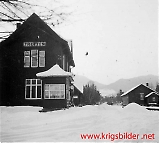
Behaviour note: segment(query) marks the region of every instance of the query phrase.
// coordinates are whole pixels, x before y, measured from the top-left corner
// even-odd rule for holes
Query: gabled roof
[[[83,93],[82,92],[84,91],[82,91],[77,87],[74,85],[73,85],[76,90],[78,90],[82,95]]]
[[[135,89],[142,85],[143,86],[144,86],[149,89],[153,92],[156,92],[154,90],[143,84],[140,84],[132,88],[126,92],[121,95],[121,96],[125,96],[126,95]]]
[[[59,67],[60,66],[56,64],[56,65],[53,66],[53,67],[46,71],[42,72],[36,74],[37,77],[55,77],[60,76],[61,77],[72,76],[72,73],[64,71],[64,70]]]
[[[50,34],[50,36],[52,35],[53,37],[53,35],[60,39],[60,38],[47,24],[42,20],[41,20],[39,16],[34,13],[26,20],[12,33],[6,40],[2,41],[2,43],[10,42],[10,40],[15,40],[18,36],[19,38],[19,36],[22,32],[26,30],[30,27],[33,27],[42,31],[47,34]],[[62,38],[61,40],[63,40]]]
[[[75,64],[73,60],[73,57],[71,52],[67,41],[63,39],[56,33],[41,19],[40,18],[39,16],[34,13],[25,21],[24,21],[22,25],[18,28],[6,39],[0,43],[1,47],[2,46],[8,43],[17,39],[18,39],[19,36],[25,31],[29,29],[29,27],[34,27],[36,29],[41,30],[39,31],[43,32],[49,36],[53,39],[55,39],[55,38],[59,40],[64,46],[62,46],[63,50],[66,50],[69,56],[70,60],[72,66],[75,66]]]
[[[153,94],[157,94],[155,95],[159,96],[157,92],[152,92],[145,96],[145,98],[146,98],[152,95]]]

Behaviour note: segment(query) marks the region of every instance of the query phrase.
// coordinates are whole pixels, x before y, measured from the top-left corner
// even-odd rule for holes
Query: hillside
[[[102,84],[98,82],[91,80],[84,76],[76,75],[74,77],[74,83],[79,90],[81,90],[82,93],[83,91],[83,85],[85,85],[89,82],[93,82],[97,87],[100,92],[101,92],[102,96],[107,96],[112,94],[116,94],[121,88],[124,92],[132,88],[137,85],[142,83],[145,84],[148,82],[151,87],[155,88],[158,81],[159,81],[158,76],[153,75],[141,76],[133,78],[127,79],[121,79],[115,82],[108,85]]]
[[[149,86],[155,88],[157,83],[158,83],[159,79],[159,77],[154,75],[148,75],[146,76],[141,76],[133,78],[127,79],[121,79],[113,83],[106,86],[105,87],[104,89],[112,89],[116,91],[117,93],[121,88],[124,92],[132,88],[137,85],[142,83],[143,84],[149,83]]]
[[[76,75],[73,77],[75,86],[80,90],[83,91],[83,85],[85,85],[90,82],[93,82],[97,87],[99,89],[105,88],[106,85],[100,83],[87,78],[87,77],[79,75]]]
[[[96,85],[97,88],[100,92],[102,96],[104,96],[114,94],[117,92],[112,89],[108,89],[105,84],[102,84],[96,81],[94,81],[90,79],[87,78],[87,77],[79,75],[75,75],[73,78],[74,80],[74,84],[82,93],[83,91],[83,85],[85,85],[89,83],[93,83],[92,82]]]

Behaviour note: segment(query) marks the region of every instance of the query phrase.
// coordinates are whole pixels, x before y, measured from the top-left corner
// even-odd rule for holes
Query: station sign
[[[41,47],[46,46],[46,42],[23,42],[23,46],[26,47]]]

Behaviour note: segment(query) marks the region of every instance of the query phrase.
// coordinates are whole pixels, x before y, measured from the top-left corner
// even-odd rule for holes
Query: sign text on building
[[[46,46],[46,42],[23,42],[23,46],[26,47],[31,47],[40,46],[38,47],[42,46]]]

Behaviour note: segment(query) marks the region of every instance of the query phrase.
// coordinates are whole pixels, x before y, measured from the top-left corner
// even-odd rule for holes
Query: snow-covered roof
[[[53,67],[46,71],[42,72],[36,74],[37,77],[50,77],[65,76],[72,76],[72,73],[64,71],[64,70],[59,67],[60,66],[56,64],[56,65],[53,66]]]
[[[80,91],[79,92],[83,93],[83,90],[80,90],[79,87],[78,87],[74,84],[73,84],[76,89]]]
[[[140,84],[132,88],[126,92],[121,95],[122,96],[126,95],[127,94],[141,85],[145,86],[146,87],[154,92],[156,92],[154,90],[143,84]]]
[[[150,93],[144,97],[148,97],[153,94],[155,93],[158,97],[158,94],[155,92],[152,92]]]
[[[136,86],[125,92],[120,96],[123,96],[127,94],[138,87],[138,86],[142,85],[140,84]]]

